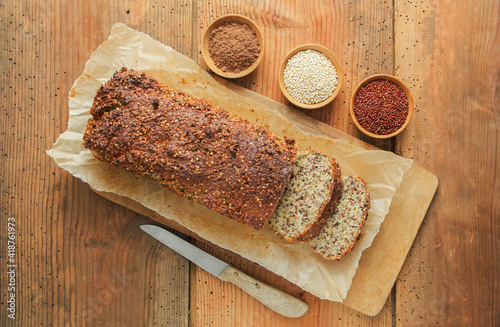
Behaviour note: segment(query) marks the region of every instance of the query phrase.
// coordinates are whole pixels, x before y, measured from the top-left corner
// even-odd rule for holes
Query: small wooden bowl
[[[255,23],[251,20],[244,16],[235,14],[228,14],[220,17],[210,24],[203,36],[201,49],[202,55],[209,68],[216,74],[222,77],[234,79],[235,78],[239,78],[247,75],[254,71],[263,59],[264,51],[264,40],[261,32]],[[256,61],[246,69],[238,73],[230,72],[224,72],[216,66],[209,53],[208,46],[210,36],[213,30],[222,25],[229,22],[236,22],[234,21],[247,24],[256,32],[260,45],[260,52]]]
[[[344,77],[341,65],[337,59],[331,51],[325,47],[320,45],[314,44],[304,44],[293,49],[286,55],[281,64],[279,72],[279,83],[281,90],[284,95],[290,102],[298,107],[305,109],[315,109],[323,107],[333,101],[340,91],[343,83]],[[308,104],[302,103],[298,101],[291,96],[286,88],[284,81],[284,71],[286,66],[289,59],[298,52],[307,49],[315,50],[327,56],[330,60],[335,68],[337,72],[337,85],[332,94],[328,98],[321,102],[313,104]]]
[[[381,139],[385,139],[393,137],[399,134],[406,128],[410,121],[412,117],[414,104],[412,95],[408,87],[398,78],[394,76],[386,74],[376,74],[378,75],[373,75],[365,79],[357,85],[352,95],[350,103],[350,113],[353,121],[356,126],[360,130],[365,134],[373,138]],[[354,102],[360,89],[365,85],[370,82],[376,80],[382,80],[380,79],[390,81],[394,83],[400,87],[405,93],[407,97],[408,101],[408,114],[404,123],[399,129],[392,133],[385,135],[381,135],[370,132],[363,128],[358,122],[354,113]]]

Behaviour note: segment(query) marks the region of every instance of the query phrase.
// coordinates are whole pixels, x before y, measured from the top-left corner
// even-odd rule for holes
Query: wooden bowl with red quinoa
[[[413,98],[409,89],[400,79],[394,76],[385,74],[378,74],[369,77],[360,82],[355,89],[352,95],[350,103],[350,113],[353,120],[358,129],[368,136],[379,139],[385,139],[393,137],[402,132],[407,126],[412,118],[414,105]]]

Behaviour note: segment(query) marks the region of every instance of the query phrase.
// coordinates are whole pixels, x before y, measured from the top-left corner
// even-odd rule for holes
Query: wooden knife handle
[[[257,280],[249,276],[237,269],[229,265],[219,276],[221,280],[233,283],[268,307],[280,314],[292,318],[300,317],[303,315],[309,310],[309,306],[305,303],[292,296],[285,293]]]

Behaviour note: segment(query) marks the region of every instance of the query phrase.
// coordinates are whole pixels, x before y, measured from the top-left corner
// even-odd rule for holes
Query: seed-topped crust
[[[181,91],[171,89],[145,74],[124,67],[97,91],[84,137],[84,144],[99,159],[137,174],[148,176],[175,192],[237,221],[259,230],[263,228],[278,202],[291,175],[297,152],[296,141],[279,137],[263,127],[249,122],[205,100],[193,97]]]

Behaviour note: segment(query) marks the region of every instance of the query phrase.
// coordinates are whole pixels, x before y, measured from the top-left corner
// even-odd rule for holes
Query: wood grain
[[[418,1],[258,1],[224,0],[215,2],[166,0],[24,1],[4,0],[0,5],[0,210],[0,326],[127,326],[150,325],[197,326],[453,326],[460,325],[495,326],[500,324],[499,278],[498,274],[500,198],[498,162],[499,126],[499,1]],[[138,229],[139,224],[152,221],[93,193],[87,185],[58,168],[45,152],[66,128],[68,93],[90,55],[108,36],[111,25],[119,21],[150,36],[203,64],[199,46],[200,36],[210,21],[225,13],[238,13],[252,18],[264,30],[267,55],[255,73],[238,81],[239,85],[282,103],[287,103],[279,90],[277,74],[280,60],[293,46],[308,42],[316,42],[327,46],[342,60],[346,81],[343,91],[331,105],[307,114],[316,119],[379,147],[396,152],[439,176],[441,185],[400,274],[392,294],[379,315],[371,318],[339,304],[319,300],[256,265],[199,241],[192,242],[230,262],[245,272],[306,301],[312,309],[301,319],[288,319],[275,314],[237,288],[212,277],[161,246]],[[374,73],[395,74],[404,80],[413,92],[416,106],[414,118],[405,132],[393,140],[377,141],[364,137],[353,125],[348,113],[348,99],[356,83]],[[17,310],[15,322],[6,316],[7,217],[16,217]]]
[[[182,10],[181,2],[164,2],[176,11],[160,29],[154,22],[165,12],[154,8],[155,2],[137,4],[133,2],[33,1],[5,1],[0,6],[1,33],[3,46],[0,52],[1,100],[0,168],[1,190],[1,267],[0,326],[45,326],[102,325],[134,326],[170,323],[176,326],[187,325],[189,313],[189,264],[182,258],[159,247],[157,242],[138,232],[137,225],[147,219],[97,196],[86,185],[58,168],[45,152],[66,128],[68,117],[67,104],[69,91],[73,82],[82,72],[85,62],[96,47],[107,38],[111,25],[117,21],[122,21],[176,47],[180,52],[191,54],[191,40],[192,12],[190,7]],[[17,287],[16,320],[8,319],[5,306],[7,297],[5,266],[6,242],[6,217],[16,217],[17,273]],[[178,33],[166,32],[174,27],[188,33],[188,43]]]
[[[402,325],[411,323],[419,326],[440,325],[453,326],[464,325],[487,326],[497,325],[500,315],[498,298],[499,284],[499,254],[500,180],[498,155],[499,151],[500,95],[498,91],[500,76],[499,1],[464,1],[457,3],[422,1],[397,1],[396,61],[397,73],[410,84],[418,104],[414,120],[406,134],[398,140],[397,151],[411,157],[440,176],[441,184],[433,206],[415,242],[396,286],[396,309],[397,322]]]

